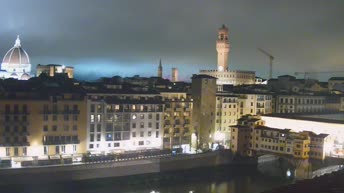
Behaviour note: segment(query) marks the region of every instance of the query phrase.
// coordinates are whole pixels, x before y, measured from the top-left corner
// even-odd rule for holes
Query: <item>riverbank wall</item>
[[[159,173],[207,167],[213,167],[225,165],[257,165],[257,160],[253,158],[240,158],[236,157],[229,151],[217,151],[208,153],[185,155],[181,155],[162,158],[154,158],[138,160],[132,160],[111,162],[82,164],[74,165],[54,166],[38,167],[18,168],[0,169],[0,185],[17,184],[32,184],[49,183],[73,181],[95,179],[100,178],[121,177],[137,175]]]

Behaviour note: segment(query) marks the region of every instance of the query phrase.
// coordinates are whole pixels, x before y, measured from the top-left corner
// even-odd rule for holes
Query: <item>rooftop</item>
[[[281,114],[275,113],[277,114],[272,114],[262,115],[262,117],[270,117],[283,118],[299,120],[311,121],[318,122],[331,123],[340,124],[344,124],[344,119],[340,119],[322,118],[321,115],[333,115],[331,116],[333,117],[336,115],[340,115],[344,116],[344,113],[325,113],[321,114],[321,113],[314,114],[304,113],[286,114]],[[326,116],[322,116],[324,117]],[[317,115],[319,116],[316,116]]]
[[[212,76],[201,74],[193,74],[192,79],[205,79],[203,78],[212,79],[218,79]]]
[[[332,77],[328,80],[339,80],[344,81],[344,77]]]

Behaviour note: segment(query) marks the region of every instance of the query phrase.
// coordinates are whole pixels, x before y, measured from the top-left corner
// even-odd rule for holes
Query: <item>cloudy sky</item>
[[[217,30],[223,23],[229,27],[231,48],[229,69],[234,70],[255,70],[259,76],[268,77],[268,57],[257,51],[258,47],[268,50],[275,56],[274,75],[278,75],[300,71],[344,71],[344,0],[205,0],[47,0],[1,0],[0,27],[0,54],[4,55],[13,45],[17,34],[21,35],[22,45],[30,56],[32,65],[54,63],[74,66],[77,78],[92,79],[103,76],[131,76],[137,74],[144,76],[156,76],[156,72],[159,58],[163,61],[165,78],[170,78],[171,67],[179,68],[181,79],[189,80],[190,75],[196,73],[201,69],[216,69],[216,56],[215,43]],[[330,76],[344,76],[344,72],[333,74],[322,74],[321,79]]]

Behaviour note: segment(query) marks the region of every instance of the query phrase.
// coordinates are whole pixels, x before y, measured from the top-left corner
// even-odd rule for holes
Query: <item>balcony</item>
[[[170,137],[170,134],[166,133],[165,133],[163,137]]]
[[[76,110],[65,110],[60,113],[64,114],[80,114],[80,110],[74,109]]]
[[[15,125],[28,125],[30,124],[29,121],[25,120],[27,121],[17,120],[4,120],[0,121],[0,123],[1,123],[5,125],[12,125],[10,126]]]
[[[176,110],[174,111],[176,111],[180,112],[184,110],[183,108],[179,107],[174,109]]]
[[[185,123],[184,122],[183,127],[190,127],[190,123]]]
[[[190,131],[183,131],[183,135],[185,136],[189,136],[191,134]]]
[[[0,111],[0,114],[9,115],[28,115],[31,113],[27,111],[23,112],[12,112]]]
[[[67,141],[65,140],[50,140],[52,141],[46,140],[48,141],[43,141],[43,145],[58,145],[73,144],[80,144],[80,140],[78,139],[76,140]]]
[[[190,112],[191,110],[191,109],[186,107],[185,106],[184,111]]]
[[[172,127],[172,125],[168,123],[169,124],[164,124],[163,126],[164,128],[168,128]]]
[[[30,146],[30,143],[28,142],[3,142],[5,143],[1,143],[0,146],[5,147],[15,147],[26,146]]]

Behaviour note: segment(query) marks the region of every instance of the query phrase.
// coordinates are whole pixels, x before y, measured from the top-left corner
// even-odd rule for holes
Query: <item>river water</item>
[[[156,175],[149,175],[121,178],[112,178],[91,180],[79,182],[55,184],[35,185],[26,185],[6,187],[0,187],[1,192],[8,193],[14,192],[27,193],[116,193],[258,193],[284,185],[292,183],[298,180],[312,177],[313,170],[321,169],[321,163],[319,167],[308,163],[304,164],[300,164],[295,168],[289,163],[281,161],[267,162],[269,163],[260,164],[256,167],[241,166],[235,167],[225,167],[202,169]]]

